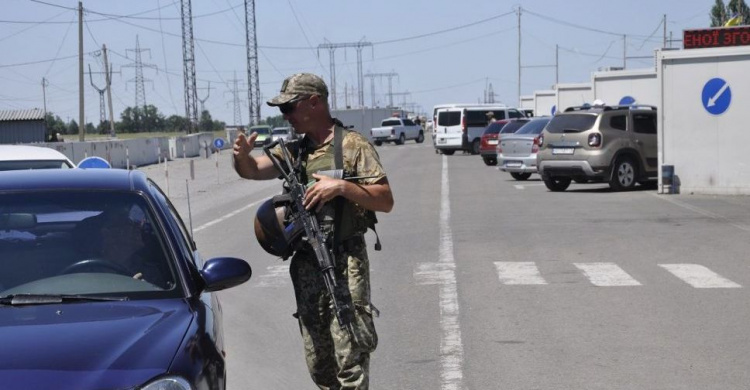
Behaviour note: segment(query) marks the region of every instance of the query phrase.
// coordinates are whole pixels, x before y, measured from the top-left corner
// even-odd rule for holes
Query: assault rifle
[[[291,201],[289,207],[293,221],[303,224],[305,234],[303,238],[313,249],[328,292],[331,296],[336,317],[341,328],[347,331],[354,341],[356,337],[352,323],[354,319],[354,309],[350,293],[346,284],[338,282],[335,274],[334,257],[326,244],[326,238],[320,228],[316,216],[304,207],[303,201],[307,186],[299,181],[298,174],[291,162],[291,158],[283,140],[279,139],[263,148],[265,153],[270,159],[286,184]],[[283,164],[271,151],[277,145],[281,146]],[[328,172],[328,176],[339,176],[343,179],[343,175],[336,172]]]

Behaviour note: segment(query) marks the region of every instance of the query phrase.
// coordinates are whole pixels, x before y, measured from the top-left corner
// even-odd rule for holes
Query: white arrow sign
[[[709,98],[708,100],[707,107],[713,107],[716,103],[716,102],[724,92],[728,89],[729,85],[725,82],[724,84],[714,96]]]

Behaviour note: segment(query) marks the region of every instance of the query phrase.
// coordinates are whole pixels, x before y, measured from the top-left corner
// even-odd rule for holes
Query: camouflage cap
[[[285,79],[280,90],[281,94],[266,102],[270,106],[278,106],[289,102],[302,96],[317,95],[326,100],[328,96],[328,89],[324,81],[316,75],[309,73],[297,73]]]

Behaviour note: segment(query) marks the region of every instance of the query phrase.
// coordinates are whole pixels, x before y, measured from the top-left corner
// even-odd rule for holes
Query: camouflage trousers
[[[341,253],[336,260],[336,272],[339,282],[347,282],[355,309],[355,319],[353,324],[356,341],[352,341],[350,336],[346,330],[341,329],[333,310],[331,298],[326,289],[323,278],[314,255],[309,252],[299,252],[292,258],[290,272],[294,287],[297,305],[297,312],[294,316],[298,319],[304,344],[306,362],[312,379],[320,389],[340,390],[351,389],[367,390],[369,386],[369,363],[370,355],[376,348],[378,340],[373,321],[373,314],[378,312],[370,303],[370,286],[369,263],[365,246],[361,244],[348,253]]]

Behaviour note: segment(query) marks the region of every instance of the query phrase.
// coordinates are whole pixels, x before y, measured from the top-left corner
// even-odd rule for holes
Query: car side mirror
[[[250,265],[245,261],[241,259],[229,257],[220,257],[207,260],[204,265],[203,269],[199,272],[204,281],[205,285],[204,291],[207,292],[219,291],[240,285],[250,279],[252,272]]]

